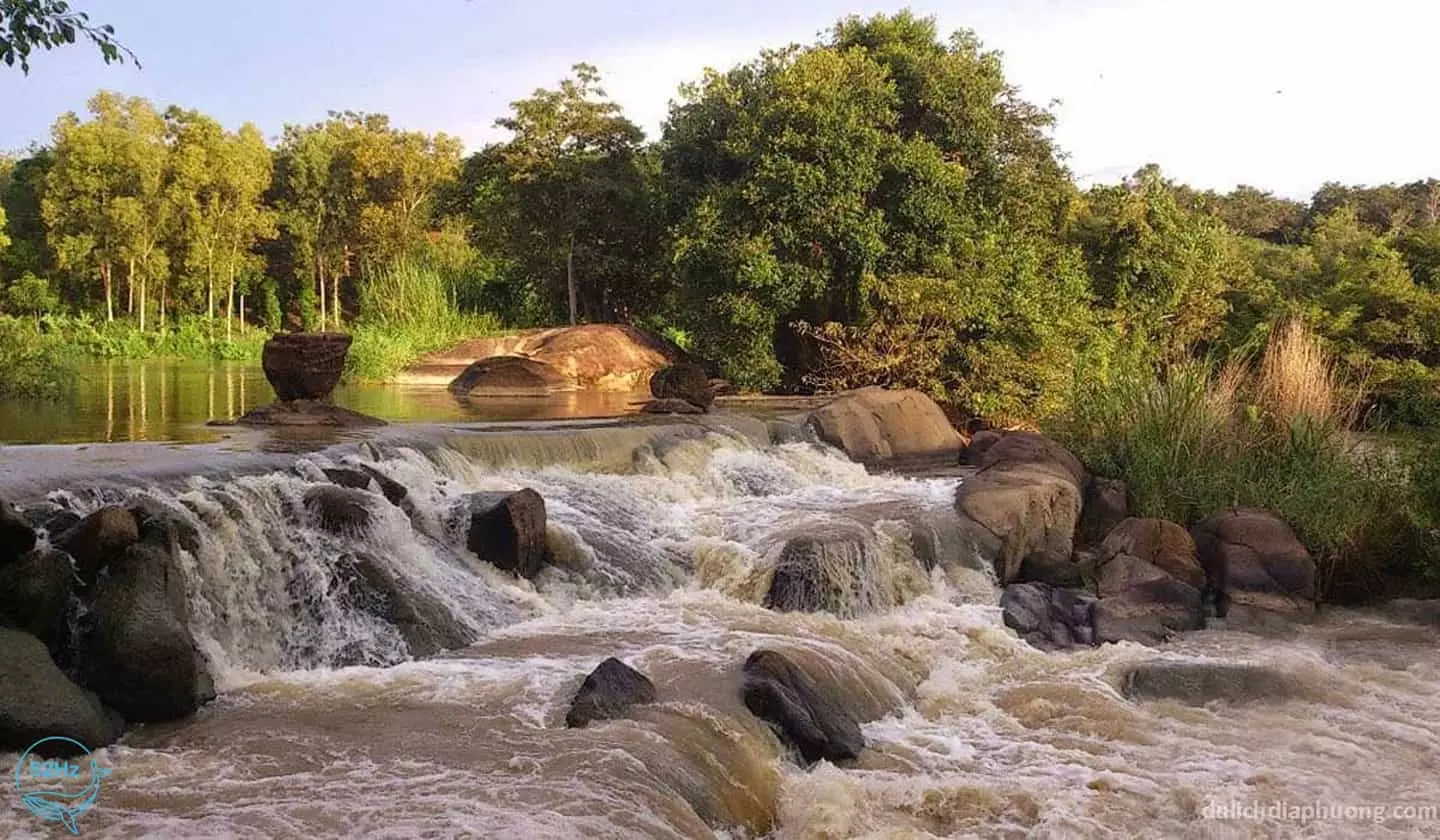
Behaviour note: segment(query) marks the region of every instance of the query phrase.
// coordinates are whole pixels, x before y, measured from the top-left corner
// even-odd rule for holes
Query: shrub
[[[65,394],[73,374],[54,344],[39,333],[31,321],[0,315],[0,398],[23,398],[58,399]]]

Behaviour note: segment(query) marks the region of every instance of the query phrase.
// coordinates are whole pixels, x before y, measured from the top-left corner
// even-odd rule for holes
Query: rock
[[[140,540],[170,547],[178,547],[193,555],[199,552],[201,544],[201,536],[197,527],[179,511],[171,508],[157,498],[146,494],[131,499],[128,509],[139,525]]]
[[[391,571],[390,567],[375,557],[362,555],[346,558],[340,571],[350,599],[371,614],[395,627],[405,641],[409,656],[418,659],[430,657],[442,651],[462,648],[476,641],[477,634],[438,599],[417,589]]]
[[[1040,582],[1010,584],[1004,590],[1000,602],[1004,623],[1034,647],[1044,650],[1058,650],[1094,644],[1092,610],[1095,598],[1087,592],[1056,587]]]
[[[1168,662],[1139,663],[1121,677],[1121,692],[1131,700],[1171,699],[1195,706],[1200,706],[1219,700],[1235,703],[1283,700],[1304,695],[1304,684],[1294,676],[1259,666],[1214,663]]]
[[[645,413],[658,414],[704,414],[706,410],[683,399],[666,398],[650,400],[642,406],[641,411]]]
[[[689,363],[682,363],[665,367],[655,373],[649,381],[649,392],[658,400],[670,400],[677,399],[687,402],[704,410],[708,410],[715,399],[715,393],[704,366]]]
[[[189,608],[182,573],[174,556],[162,548],[146,541],[128,547],[122,559],[109,565],[109,571],[95,586],[90,616],[91,624],[81,638],[79,655],[84,684],[99,695],[102,701],[133,722],[153,722],[188,717],[214,693],[213,683],[188,626]]]
[[[6,502],[0,499],[0,565],[13,560],[32,551],[36,542],[36,531]]]
[[[325,402],[311,400],[280,401],[256,408],[234,421],[234,425],[257,427],[310,427],[361,428],[386,426],[385,421]],[[232,425],[217,420],[210,425]]]
[[[139,524],[134,514],[127,509],[117,506],[105,506],[93,512],[53,539],[54,545],[74,558],[76,572],[83,587],[93,585],[100,571],[112,561],[121,557],[127,548],[140,539]]]
[[[793,746],[808,764],[824,759],[833,762],[857,757],[866,744],[856,716],[839,701],[834,685],[820,685],[784,655],[776,651],[762,649],[750,654],[743,667],[743,697],[746,707],[758,717],[772,724],[785,742]]]
[[[370,474],[361,470],[348,468],[327,468],[322,471],[328,480],[338,486],[353,489],[368,491],[372,484],[372,478]]]
[[[630,706],[656,702],[657,696],[655,686],[649,678],[614,657],[605,660],[587,676],[574,698],[566,718],[566,727],[581,728],[596,720],[606,720],[622,717]]]
[[[19,753],[41,738],[56,736],[71,738],[93,750],[115,743],[121,733],[120,721],[106,712],[97,699],[70,681],[53,662],[43,643],[32,636],[16,630],[0,628],[0,752]]]
[[[534,579],[548,558],[546,538],[547,520],[544,499],[533,490],[527,488],[511,493],[475,493],[466,497],[470,512],[467,547],[482,560],[521,577]]]
[[[963,453],[963,462],[970,465],[979,466],[986,452],[1003,437],[1004,432],[991,429],[985,429],[976,432],[971,438]]]
[[[573,390],[576,385],[548,364],[520,356],[496,356],[475,361],[450,383],[448,388],[451,393],[463,396],[551,394],[558,391]]]
[[[466,341],[448,350],[429,355],[401,375],[403,381],[419,383],[449,382],[474,361],[496,357],[522,357],[546,366],[560,375],[567,389],[577,388],[610,391],[642,391],[655,372],[672,364],[689,360],[682,350],[659,336],[629,325],[587,324],[576,326],[532,330],[509,335]]]
[[[303,504],[323,530],[336,534],[353,536],[363,533],[373,521],[373,512],[370,506],[372,495],[366,492],[332,485],[314,485],[303,493]]]
[[[1039,582],[1062,588],[1083,588],[1086,584],[1085,568],[1073,559],[1060,559],[1042,554],[1033,554],[1023,559],[1015,579],[1014,583]]]
[[[880,611],[893,606],[893,599],[887,597],[870,535],[862,526],[833,525],[820,535],[795,537],[786,543],[775,565],[771,584],[764,600],[765,607],[778,611],[827,612],[843,618],[851,618]]]
[[[1215,594],[1217,615],[1224,618],[1230,605],[1237,604],[1252,609],[1292,614],[1313,609],[1317,599],[1316,566],[1309,552],[1286,523],[1268,512],[1245,509],[1232,509],[1213,516],[1193,526],[1191,530],[1206,577],[1208,588]]]
[[[1080,511],[1080,492],[1073,482],[1048,470],[1028,465],[1013,467],[996,464],[963,481],[956,491],[956,507],[960,514],[976,523],[994,538],[990,546],[979,540],[981,553],[993,564],[997,578],[1002,583],[1015,582],[1027,557],[1048,565],[1067,562],[1072,555],[1075,530]]]
[[[1177,632],[1199,629],[1204,625],[1202,598],[1204,575],[1195,558],[1195,547],[1187,532],[1178,524],[1156,519],[1129,518],[1115,527],[1100,546],[1097,563],[1099,601],[1094,610],[1096,642],[1134,641],[1144,644],[1158,644]]]
[[[1092,478],[1084,493],[1081,522],[1079,526],[1078,541],[1084,545],[1093,545],[1103,540],[1115,526],[1128,517],[1128,489],[1123,480]]]
[[[851,459],[869,466],[956,463],[964,441],[949,422],[940,406],[922,393],[912,390],[891,391],[876,386],[845,393],[810,414],[809,422],[820,440],[843,451]]]
[[[275,335],[265,343],[262,353],[262,367],[280,402],[303,400],[328,401],[340,380],[352,338],[346,333],[293,333]]]
[[[409,491],[404,485],[386,475],[377,469],[367,464],[361,463],[358,467],[372,477],[379,486],[384,497],[393,505],[405,509],[409,500]]]
[[[80,522],[82,518],[79,514],[69,510],[62,509],[55,512],[46,518],[41,529],[48,535],[51,541]]]
[[[63,553],[42,548],[33,550],[16,561],[0,566],[0,625],[13,627],[40,639],[51,651],[60,649],[66,641],[67,629],[65,619],[66,610],[75,582],[75,574],[71,559]]]
[[[1038,433],[1017,431],[1008,433],[986,448],[976,464],[983,469],[1001,465],[1012,468],[1023,466],[1034,467],[1053,472],[1059,477],[1068,478],[1075,486],[1078,491],[1084,491],[1090,482],[1089,476],[1082,463],[1071,453],[1058,443]]]

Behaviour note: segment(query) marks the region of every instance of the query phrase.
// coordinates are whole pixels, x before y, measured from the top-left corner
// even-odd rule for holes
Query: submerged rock
[[[372,495],[364,491],[329,485],[316,485],[307,489],[303,495],[303,503],[322,529],[337,534],[354,536],[364,532],[372,522],[374,514],[370,506]]]
[[[313,426],[347,428],[381,427],[388,424],[383,420],[325,402],[301,399],[292,401],[280,401],[253,409],[234,421],[234,425],[258,427],[287,426]],[[228,423],[216,422],[210,425],[231,425]]]
[[[649,379],[649,392],[659,401],[679,400],[690,404],[704,411],[708,411],[715,398],[715,391],[706,370],[703,366],[691,363],[680,363],[660,369]]]
[[[549,364],[521,356],[506,355],[481,359],[474,362],[455,378],[447,388],[451,393],[462,396],[547,394],[559,391],[574,390],[575,384]]]
[[[879,466],[942,463],[948,465],[958,463],[963,440],[951,424],[940,406],[919,391],[869,387],[845,393],[810,414],[809,422],[820,440],[843,451],[851,459],[869,466]]]
[[[371,488],[373,481],[369,473],[357,469],[345,468],[326,468],[321,471],[329,481],[338,486],[347,488],[367,491]]]
[[[1236,703],[1293,698],[1304,694],[1304,685],[1297,677],[1261,666],[1214,663],[1152,662],[1135,666],[1126,672],[1121,679],[1121,690],[1126,697],[1133,700],[1171,699],[1198,707],[1218,700]]]
[[[805,762],[812,763],[824,759],[833,762],[857,757],[865,745],[858,719],[836,696],[836,687],[832,685],[821,686],[783,654],[772,650],[760,649],[751,654],[743,666],[743,699],[747,708],[758,717],[771,723],[783,740],[799,752]]]
[[[100,571],[113,561],[122,557],[126,549],[140,539],[139,524],[131,510],[117,506],[106,506],[86,516],[54,539],[54,545],[74,558],[76,572],[82,585],[92,586]]]
[[[55,736],[72,738],[93,750],[114,743],[121,735],[121,721],[106,711],[97,699],[70,681],[53,662],[43,643],[31,635],[16,630],[0,628],[0,752],[21,752],[39,739]]]
[[[1092,612],[1095,600],[1094,596],[1084,591],[1056,587],[1046,583],[1031,582],[1008,585],[1004,590],[1000,602],[1004,623],[1029,644],[1043,650],[1060,650],[1093,644],[1094,640]]]
[[[544,499],[534,490],[526,488],[515,492],[474,493],[466,497],[469,513],[467,547],[482,560],[521,577],[533,579],[547,560],[547,519]]]
[[[0,566],[0,625],[16,628],[40,639],[53,652],[64,645],[66,632],[65,613],[76,579],[71,559],[63,553],[42,548],[33,550],[16,561]]]
[[[655,686],[649,678],[614,657],[605,660],[587,676],[574,698],[566,718],[566,727],[581,728],[593,721],[613,719],[623,716],[627,709],[634,705],[653,703],[657,698]]]
[[[443,651],[465,647],[475,641],[478,635],[436,597],[419,590],[392,572],[389,566],[377,558],[363,554],[345,559],[346,568],[341,569],[350,600],[374,616],[396,628],[405,642],[409,655],[417,659],[427,658]]]
[[[91,625],[81,639],[79,656],[85,685],[128,720],[146,723],[187,717],[215,695],[211,677],[189,629],[189,607],[182,573],[174,556],[154,543],[143,542],[132,545],[96,584],[90,616]]]
[[[1251,609],[1293,614],[1313,610],[1317,599],[1315,563],[1309,552],[1286,523],[1268,512],[1246,509],[1232,509],[1206,519],[1190,528],[1209,589],[1215,594],[1217,616],[1224,618],[1231,605],[1241,605]]]
[[[6,502],[0,499],[0,565],[15,559],[33,550],[36,542],[36,531]]]
[[[852,526],[830,525],[826,534],[792,538],[785,545],[774,567],[772,582],[764,600],[764,606],[779,611],[825,612],[844,618],[851,618],[892,606],[881,594],[887,582],[879,579],[882,573],[868,532],[858,525]]]

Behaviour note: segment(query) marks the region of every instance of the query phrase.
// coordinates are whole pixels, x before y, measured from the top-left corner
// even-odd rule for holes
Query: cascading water
[[[177,524],[195,632],[222,691],[194,720],[137,729],[103,755],[115,771],[84,828],[96,836],[682,837],[1227,836],[1420,836],[1440,819],[1297,823],[1283,818],[1210,819],[1215,802],[1440,804],[1440,661],[1435,630],[1349,613],[1268,638],[1212,629],[1156,652],[1128,644],[1057,655],[1031,650],[1000,623],[995,582],[965,557],[944,526],[957,480],[872,476],[834,451],[806,443],[767,445],[756,435],[619,429],[550,437],[456,436],[422,445],[386,441],[304,457],[289,470],[50,494],[80,512],[123,499],[165,509]],[[757,647],[774,647],[838,683],[863,717],[869,746],[852,767],[798,767],[740,700],[739,664]],[[1306,688],[1297,698],[1205,708],[1125,701],[1117,687],[1120,668],[1155,657],[1278,665]],[[465,493],[533,488],[546,499],[552,562],[533,584],[486,566],[465,549]],[[618,656],[655,680],[660,701],[619,720],[566,730],[563,716],[582,677],[606,656]],[[822,566],[853,585],[833,594],[844,615],[776,611],[763,606],[787,544],[822,536]],[[402,506],[369,492],[359,523],[327,528],[311,499],[327,468],[364,464],[401,483],[409,493]],[[416,637],[386,617],[362,582],[380,578],[426,605],[426,621],[477,643],[424,661],[408,658]],[[42,827],[20,810],[0,810],[0,833],[39,837]]]

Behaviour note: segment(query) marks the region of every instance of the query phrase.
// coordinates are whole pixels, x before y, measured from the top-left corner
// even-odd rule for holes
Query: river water
[[[1260,635],[1209,629],[1158,650],[1125,644],[1059,655],[1032,650],[1002,625],[994,580],[962,559],[924,571],[902,521],[870,517],[868,548],[880,558],[867,585],[887,608],[852,618],[773,612],[760,606],[776,556],[788,537],[824,530],[853,509],[899,508],[945,515],[958,479],[874,475],[813,443],[774,444],[727,431],[668,436],[656,426],[530,438],[453,434],[421,444],[395,439],[308,454],[294,470],[163,480],[135,472],[122,489],[91,490],[74,483],[50,497],[83,510],[141,492],[174,509],[199,535],[184,557],[194,625],[222,692],[192,720],[137,729],[98,756],[113,772],[80,829],[93,837],[877,838],[1006,837],[1440,837],[1440,821],[1406,809],[1440,804],[1440,636],[1434,628],[1360,612],[1331,612],[1317,622]],[[739,665],[756,647],[778,648],[839,683],[866,717],[867,750],[852,766],[798,767],[739,700]],[[341,557],[369,553],[481,635],[475,646],[427,661],[408,661],[396,631],[330,595]],[[546,498],[555,563],[534,585],[498,573],[468,557],[450,515],[464,492],[534,487]],[[1288,672],[1303,686],[1297,698],[1201,707],[1126,700],[1116,686],[1126,666],[1155,659],[1260,664]],[[414,516],[378,501],[365,533],[342,538],[317,529],[299,501],[317,468],[355,459],[372,464],[409,488]],[[623,719],[567,730],[562,719],[583,676],[608,655],[620,657],[655,680],[660,701]],[[10,801],[0,805],[0,836],[58,836]],[[1264,808],[1314,806],[1391,809],[1307,821]],[[1216,818],[1217,806],[1250,808],[1233,819]],[[392,667],[335,666],[356,656]]]

